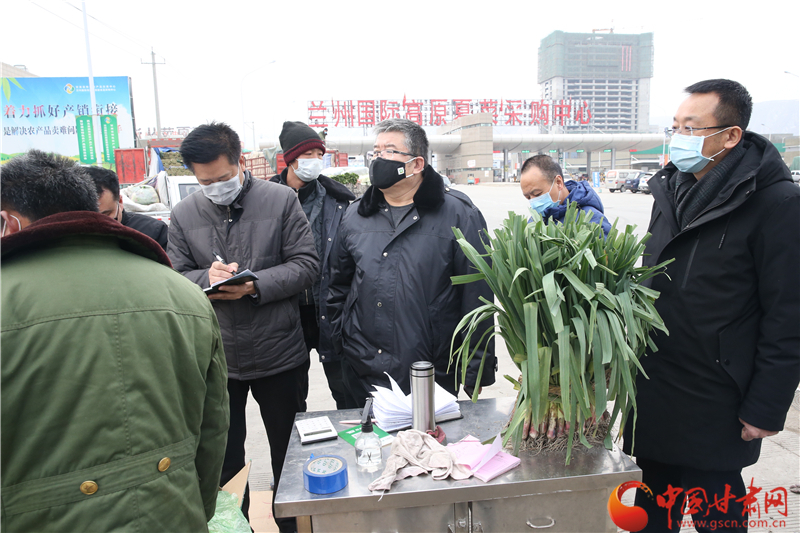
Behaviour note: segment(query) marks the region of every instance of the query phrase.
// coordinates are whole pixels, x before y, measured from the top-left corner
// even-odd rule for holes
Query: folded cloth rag
[[[435,480],[442,480],[450,477],[455,480],[461,480],[469,478],[472,474],[468,467],[458,464],[453,453],[440,443],[432,436],[417,430],[399,431],[392,443],[391,453],[387,461],[387,465],[380,477],[371,483],[368,487],[370,491],[384,491],[389,489],[394,481],[429,472]]]

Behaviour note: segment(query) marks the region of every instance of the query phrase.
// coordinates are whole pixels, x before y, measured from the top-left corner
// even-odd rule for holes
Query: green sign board
[[[577,153],[584,153],[584,150],[583,149],[579,149],[578,148]]]
[[[114,151],[119,148],[119,137],[117,121],[117,117],[114,115],[101,115],[100,118],[103,143],[104,157],[104,162],[114,164],[115,162]]]
[[[604,149],[603,152],[607,153],[613,151],[610,149]]]
[[[92,119],[92,115],[80,115],[75,117],[76,123],[76,131],[78,140],[79,156],[80,162],[84,164],[96,164],[97,162],[93,128]]]
[[[557,153],[557,150],[556,149],[553,149],[549,150],[549,153]]]

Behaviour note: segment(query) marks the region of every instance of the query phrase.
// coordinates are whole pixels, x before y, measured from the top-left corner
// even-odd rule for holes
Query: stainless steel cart
[[[383,447],[384,464],[372,473],[356,466],[353,446],[340,439],[302,446],[295,428],[284,464],[280,486],[275,497],[275,511],[278,517],[298,516],[298,531],[331,532],[444,532],[461,533],[501,531],[506,532],[545,529],[549,532],[617,532],[607,513],[607,501],[613,489],[625,481],[641,479],[641,470],[615,446],[611,452],[599,445],[590,450],[576,446],[569,466],[565,466],[563,453],[533,455],[522,453],[520,466],[487,483],[474,478],[462,481],[436,481],[426,475],[396,481],[385,495],[368,492],[367,485],[380,476],[391,447]],[[449,442],[455,442],[470,434],[483,441],[496,435],[509,418],[513,405],[513,398],[459,402],[464,419],[441,423]],[[304,490],[302,468],[312,453],[316,456],[331,454],[345,458],[348,464],[349,484],[343,489],[330,495],[317,495]],[[297,419],[328,415],[338,430],[345,429],[338,421],[359,418],[358,410],[299,413]]]

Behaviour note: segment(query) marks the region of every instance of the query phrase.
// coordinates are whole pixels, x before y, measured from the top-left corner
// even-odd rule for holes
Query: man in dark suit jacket
[[[94,181],[96,187],[98,199],[99,212],[116,220],[125,226],[143,233],[160,244],[162,248],[166,251],[168,239],[168,227],[164,222],[145,215],[125,211],[120,193],[118,177],[113,171],[99,167],[87,167],[86,169]]]

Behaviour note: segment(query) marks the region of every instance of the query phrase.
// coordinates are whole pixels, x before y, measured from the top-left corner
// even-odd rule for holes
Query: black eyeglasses
[[[418,157],[413,154],[405,152],[389,149],[382,150],[370,151],[366,154],[368,159],[373,159],[377,157],[391,158],[397,154],[405,155],[411,157]]]
[[[688,126],[682,128],[678,127],[678,128],[673,127],[668,129],[669,135],[683,134],[692,136],[693,132],[702,130],[713,129],[720,129],[734,127],[732,126],[717,126],[711,127],[695,128]]]

